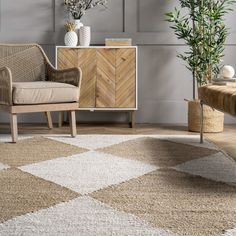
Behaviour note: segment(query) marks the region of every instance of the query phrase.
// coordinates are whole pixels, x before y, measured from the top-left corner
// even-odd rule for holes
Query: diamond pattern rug
[[[196,236],[221,235],[236,236],[236,162],[213,144],[207,141],[201,145],[198,136],[144,135],[79,135],[75,139],[65,136],[21,137],[17,144],[7,143],[9,136],[0,136],[0,235],[53,235],[123,235]]]

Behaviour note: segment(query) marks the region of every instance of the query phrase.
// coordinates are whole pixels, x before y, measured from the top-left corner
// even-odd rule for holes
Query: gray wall
[[[168,23],[163,20],[165,12],[171,10],[179,2],[176,0],[110,0],[107,11],[95,9],[91,10],[82,20],[84,24],[92,26],[92,44],[104,44],[105,37],[131,37],[134,44],[139,46],[139,109],[136,120],[140,123],[186,123],[187,117],[187,107],[184,98],[190,99],[192,95],[191,75],[185,68],[181,61],[176,58],[176,52],[187,50],[181,42],[177,41],[169,27]],[[19,43],[36,42],[41,44],[46,51],[50,59],[54,62],[55,58],[55,45],[63,45],[63,39],[65,32],[63,26],[65,20],[66,14],[62,5],[63,0],[42,0],[38,1],[34,0],[0,0],[0,42],[11,43]],[[231,29],[229,39],[228,38],[224,62],[226,64],[231,64],[236,67],[236,38],[235,13],[231,13],[227,18],[227,24]],[[124,121],[128,118],[125,114],[113,113],[105,114],[101,113],[78,112],[78,120],[110,120]],[[25,122],[41,122],[45,121],[42,114],[20,116],[20,121]],[[0,122],[4,122],[8,121],[8,117],[0,112]],[[233,118],[227,118],[227,122],[234,122]]]

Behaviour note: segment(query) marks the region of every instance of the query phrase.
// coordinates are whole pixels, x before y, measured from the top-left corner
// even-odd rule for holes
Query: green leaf
[[[225,15],[232,11],[232,5],[236,3],[234,0],[179,0],[180,7],[176,7],[173,11],[165,14],[167,21],[171,23],[170,29],[173,29],[177,38],[183,40],[190,49],[182,54],[176,55],[185,62],[187,67],[190,71],[195,72],[195,78],[197,81],[199,86],[208,82],[204,76],[205,75],[216,77],[218,75],[221,64],[221,60],[225,47],[225,42],[229,33],[228,29],[225,25]]]

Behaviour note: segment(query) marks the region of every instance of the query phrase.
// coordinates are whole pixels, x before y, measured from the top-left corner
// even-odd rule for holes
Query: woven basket
[[[224,126],[224,113],[218,111],[208,106],[204,105],[203,107],[204,111],[204,132],[207,133],[212,133],[223,132]],[[196,132],[200,132],[200,121],[201,109],[200,102],[199,100],[196,100],[192,101],[188,101],[188,127],[189,131]]]

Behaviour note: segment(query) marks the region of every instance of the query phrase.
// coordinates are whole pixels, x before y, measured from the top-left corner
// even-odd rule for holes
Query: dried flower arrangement
[[[76,24],[73,22],[68,21],[65,25],[65,27],[68,33],[69,32],[77,30],[76,29]]]
[[[74,19],[81,19],[81,18],[86,12],[88,10],[95,7],[99,6],[106,7],[107,1],[108,0],[64,0],[64,4],[66,7],[67,11],[71,14]]]

